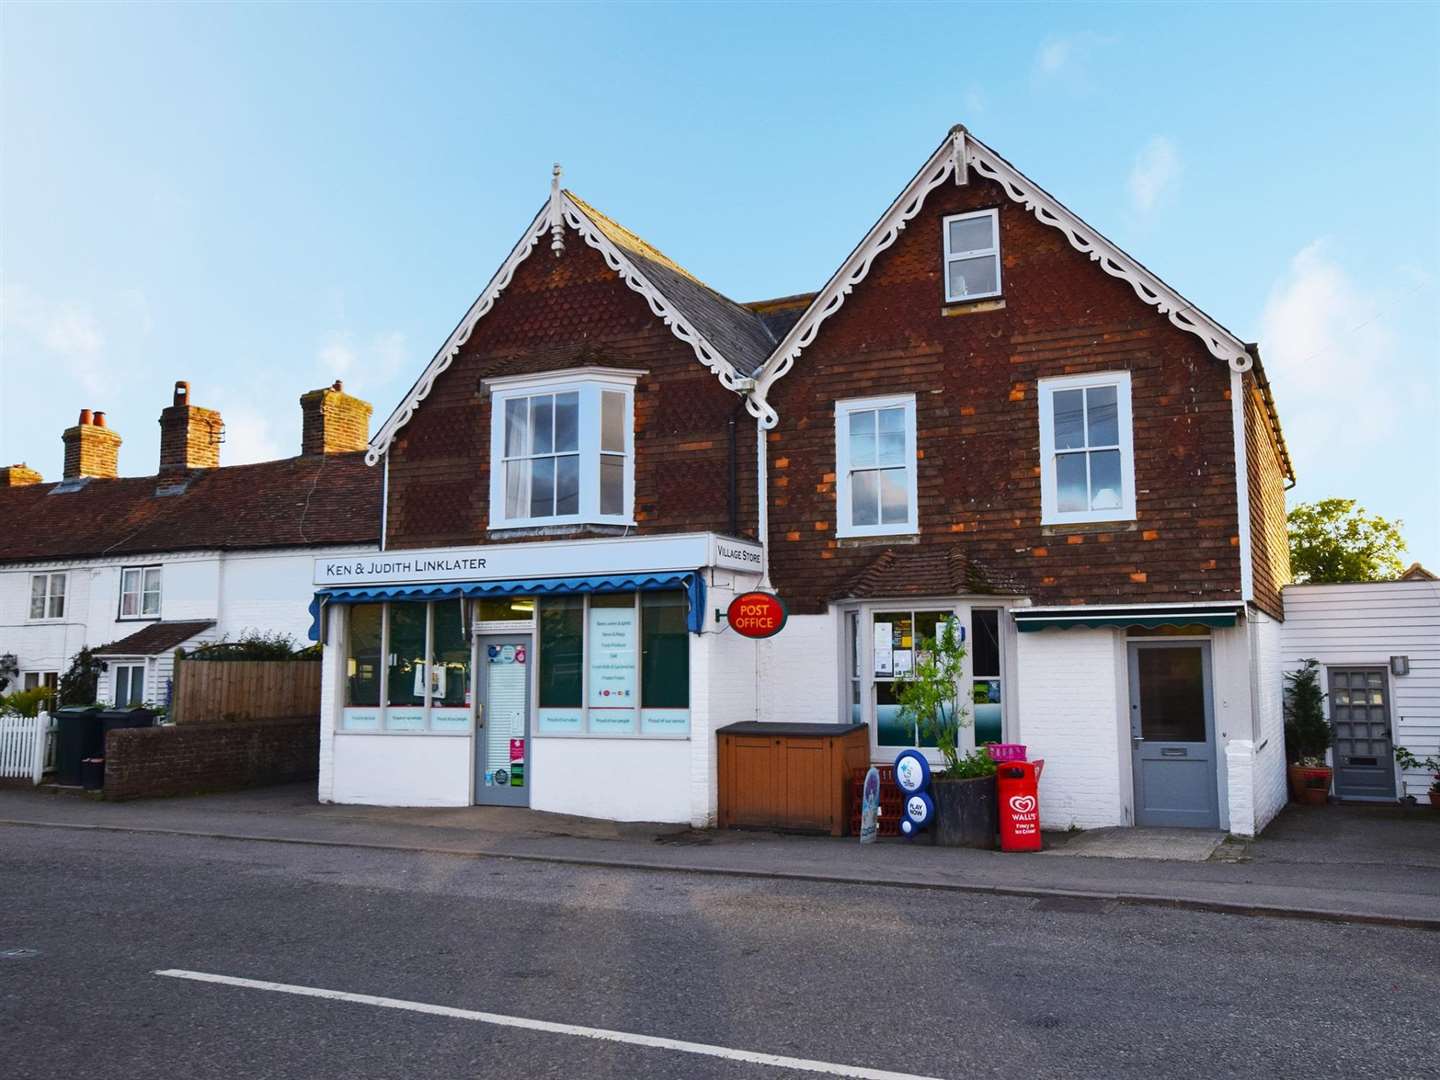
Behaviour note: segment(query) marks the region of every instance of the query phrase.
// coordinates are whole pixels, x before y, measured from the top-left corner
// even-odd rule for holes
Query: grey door
[[[1129,676],[1136,825],[1205,828],[1218,828],[1215,739],[1212,705],[1210,649],[1208,642],[1132,643],[1129,647]]]
[[[1335,794],[1341,798],[1391,800],[1395,798],[1395,774],[1389,704],[1387,669],[1380,667],[1368,668],[1329,668],[1330,713],[1334,739],[1333,749]]]
[[[478,669],[476,682],[479,706],[476,730],[476,804],[529,806],[528,794],[533,778],[530,768],[530,679],[531,635],[481,635],[477,644]]]

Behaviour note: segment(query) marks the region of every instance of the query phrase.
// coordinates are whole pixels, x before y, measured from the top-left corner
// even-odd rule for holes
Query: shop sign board
[[[690,572],[707,567],[759,574],[763,557],[759,544],[705,533],[642,537],[608,538],[578,541],[560,540],[440,549],[402,550],[315,559],[312,583],[323,588],[388,584],[443,583],[648,572]]]
[[[778,595],[766,592],[754,591],[737,595],[731,602],[727,610],[727,620],[732,628],[742,636],[757,639],[772,637],[784,627],[788,618],[788,612],[783,601]]]

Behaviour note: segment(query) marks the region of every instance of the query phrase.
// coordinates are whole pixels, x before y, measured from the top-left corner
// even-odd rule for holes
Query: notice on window
[[[633,606],[623,608],[591,607],[589,613],[589,705],[593,708],[620,708],[633,709],[637,702],[637,613]]]
[[[892,638],[892,624],[888,622],[875,622],[873,631],[874,651],[874,674],[888,676],[893,674],[894,666],[894,652]]]
[[[893,674],[898,675],[909,674],[913,668],[913,653],[910,648],[893,650]]]

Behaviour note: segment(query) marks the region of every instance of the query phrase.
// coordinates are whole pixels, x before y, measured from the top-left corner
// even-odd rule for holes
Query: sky
[[[84,407],[103,409],[122,438],[121,473],[155,472],[159,415],[177,378],[191,381],[193,402],[223,411],[226,464],[298,453],[301,394],[336,379],[375,404],[377,428],[494,272],[546,196],[552,162],[563,162],[566,184],[730,297],[745,301],[818,289],[955,122],[960,122],[1220,322],[1261,349],[1299,477],[1290,502],[1340,495],[1404,524],[1409,559],[1440,563],[1440,5],[404,5],[30,5],[0,5],[0,463],[24,461],[54,480],[61,474],[61,433]]]

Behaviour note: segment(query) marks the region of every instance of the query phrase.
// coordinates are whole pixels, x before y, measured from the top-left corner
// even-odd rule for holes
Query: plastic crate
[[[882,837],[900,837],[899,825],[903,814],[904,798],[893,777],[893,766],[879,764],[877,768],[880,778],[880,813],[877,832]],[[854,774],[851,779],[850,818],[850,835],[859,836],[863,795],[864,770]]]
[[[1027,760],[1027,747],[1023,744],[987,743],[984,748],[989,752],[991,759],[997,763]]]

